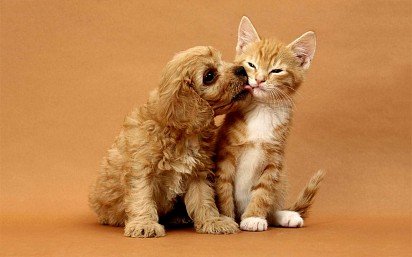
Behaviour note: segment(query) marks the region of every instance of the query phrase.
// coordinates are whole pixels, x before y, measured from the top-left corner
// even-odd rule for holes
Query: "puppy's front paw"
[[[283,227],[302,227],[304,223],[303,220],[299,214],[299,213],[292,211],[277,211],[275,214],[277,224]]]
[[[267,230],[268,226],[268,223],[266,219],[259,217],[250,217],[243,219],[240,224],[240,228],[243,230],[250,231],[263,231]]]
[[[130,222],[126,224],[124,231],[124,235],[127,236],[135,238],[136,237],[146,238],[153,237],[160,237],[165,236],[165,232],[164,228],[161,224],[154,222],[147,222],[149,223],[141,222]]]
[[[208,219],[200,224],[196,224],[195,227],[197,232],[199,233],[220,234],[231,234],[235,233],[239,231],[238,224],[231,218],[224,216],[219,216],[221,217],[216,217]]]

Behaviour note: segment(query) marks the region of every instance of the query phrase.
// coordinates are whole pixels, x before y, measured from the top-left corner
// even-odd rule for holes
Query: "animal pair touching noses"
[[[159,218],[174,213],[171,222],[177,222],[187,213],[198,233],[223,234],[235,233],[239,230],[238,221],[242,230],[260,231],[267,229],[268,224],[295,227],[304,225],[301,215],[306,214],[323,174],[319,173],[312,179],[293,208],[285,210],[283,206],[286,182],[282,168],[284,140],[288,130],[291,113],[292,95],[300,84],[314,54],[314,33],[306,34],[287,46],[273,40],[261,40],[249,20],[245,16],[240,23],[236,60],[234,64],[222,61],[220,53],[211,47],[198,46],[176,54],[164,69],[159,86],[150,95],[146,104],[133,110],[126,117],[119,135],[103,160],[99,175],[91,190],[89,201],[101,224],[124,226],[124,235],[132,237],[157,237],[165,235],[164,226],[159,223]],[[220,130],[214,123],[214,116],[228,113]],[[186,211],[174,212],[177,198],[183,201]],[[257,76],[265,77],[265,81],[252,88]]]

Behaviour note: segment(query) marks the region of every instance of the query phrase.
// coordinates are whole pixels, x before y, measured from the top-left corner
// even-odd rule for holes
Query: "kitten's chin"
[[[250,93],[253,97],[254,99],[258,99],[262,100],[266,98],[267,97],[267,93],[266,91],[261,89],[262,88],[254,88],[252,89],[251,89]]]

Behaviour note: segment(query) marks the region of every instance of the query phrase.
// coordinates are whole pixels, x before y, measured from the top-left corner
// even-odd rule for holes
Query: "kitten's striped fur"
[[[240,23],[236,58],[235,62],[244,66],[248,74],[251,94],[248,101],[244,101],[237,110],[227,115],[219,132],[218,141],[216,183],[217,203],[222,214],[241,220],[240,226],[242,230],[258,231],[267,230],[268,224],[290,227],[299,227],[303,225],[302,217],[306,216],[323,176],[323,172],[319,172],[313,177],[296,202],[288,211],[284,209],[287,181],[283,168],[284,150],[286,139],[290,129],[293,110],[293,95],[302,82],[305,71],[309,68],[315,49],[315,36],[313,32],[308,32],[288,46],[274,39],[260,39],[253,26],[245,16]]]

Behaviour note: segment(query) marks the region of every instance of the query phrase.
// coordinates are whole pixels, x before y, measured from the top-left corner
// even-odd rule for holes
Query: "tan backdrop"
[[[4,256],[231,256],[406,256],[412,252],[411,145],[411,18],[412,10],[410,1],[187,1],[66,1],[20,1],[4,0],[1,4],[1,248]],[[221,50],[228,62],[233,59],[238,24],[242,15],[248,15],[262,36],[275,36],[287,43],[308,30],[315,30],[318,37],[318,46],[312,67],[298,97],[294,125],[287,149],[287,163],[291,186],[290,201],[318,168],[329,172],[304,229],[273,229],[263,233],[242,233],[230,236],[198,235],[191,229],[169,231],[165,238],[152,240],[130,239],[122,236],[122,229],[97,225],[95,216],[87,206],[88,187],[96,176],[100,160],[118,132],[124,115],[134,106],[145,102],[151,89],[155,87],[164,64],[178,51],[197,45],[211,45]]]

